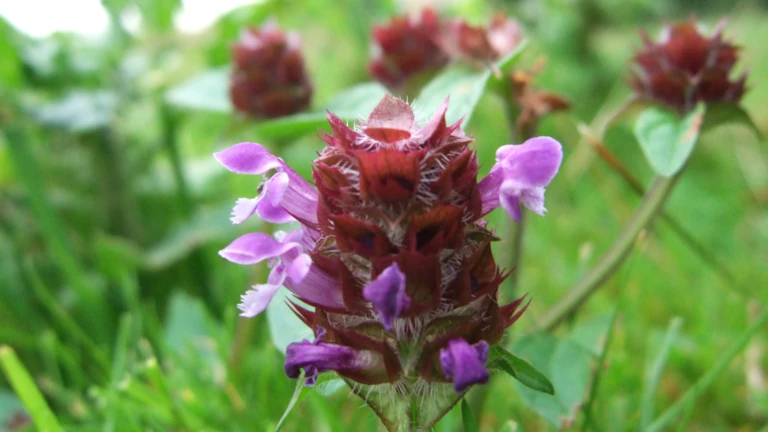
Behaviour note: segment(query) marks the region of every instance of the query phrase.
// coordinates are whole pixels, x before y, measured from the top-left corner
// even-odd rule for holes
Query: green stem
[[[571,289],[539,322],[539,328],[546,330],[552,330],[575,312],[604,282],[608,280],[627,258],[635,243],[637,237],[643,229],[653,221],[654,217],[660,213],[669,195],[681,174],[681,173],[669,178],[656,177],[640,205],[617,239],[594,267],[578,282]]]

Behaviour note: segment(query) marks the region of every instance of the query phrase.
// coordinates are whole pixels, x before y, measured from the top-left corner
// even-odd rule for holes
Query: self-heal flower
[[[506,145],[499,148],[496,154],[496,163],[492,168],[489,174],[478,186],[482,199],[483,214],[501,206],[508,213],[513,220],[519,221],[521,217],[521,204],[539,215],[543,215],[546,210],[544,206],[544,196],[545,188],[551,181],[558,171],[562,160],[562,149],[560,144],[552,138],[546,137],[536,137],[528,140],[520,145]]]
[[[496,15],[489,26],[473,26],[464,20],[459,19],[443,22],[439,36],[439,41],[442,48],[454,59],[483,66],[504,57],[514,51],[520,44],[524,37],[522,29],[518,22],[502,15]]]
[[[366,119],[351,127],[329,112],[330,133],[322,136],[326,145],[313,165],[313,186],[258,144],[239,144],[216,154],[218,161],[236,173],[268,175],[258,197],[239,202],[234,221],[241,222],[252,213],[276,221],[296,219],[302,226],[296,231],[273,238],[263,234],[246,234],[221,251],[223,257],[244,265],[268,259],[272,267],[268,282],[247,292],[239,308],[249,317],[263,310],[281,284],[299,300],[289,303],[295,314],[315,332],[316,340],[296,342],[287,347],[285,371],[291,377],[298,377],[303,368],[309,386],[315,382],[318,373],[334,370],[371,406],[386,425],[403,424],[403,416],[417,429],[424,429],[471,386],[488,381],[485,363],[489,344],[496,344],[527,307],[522,298],[500,306],[497,291],[506,274],[497,267],[490,244],[496,238],[481,218],[499,205],[518,218],[521,204],[540,214],[544,212],[543,191],[557,171],[562,157],[560,146],[553,138],[537,137],[521,145],[502,146],[490,174],[478,184],[478,162],[469,138],[456,123],[446,124],[447,100],[426,122],[417,121],[409,104],[387,95]],[[411,403],[419,403],[418,414],[409,409]]]
[[[285,33],[273,22],[269,22],[260,28],[251,28],[244,31],[239,42],[233,45],[232,50],[233,69],[230,87],[230,98],[235,109],[250,116],[272,118],[296,113],[306,108],[309,104],[312,92],[312,88],[305,70],[303,57],[300,51],[301,42],[298,34],[293,32]]]
[[[418,17],[399,16],[392,19],[389,23],[375,26],[372,32],[371,59],[369,63],[369,70],[372,76],[378,81],[393,89],[399,89],[407,80],[416,75],[441,68],[448,63],[449,59],[446,53],[441,50],[436,41],[436,36],[440,26],[438,14],[433,10],[426,7]]]
[[[449,341],[447,347],[441,350],[440,357],[441,366],[446,376],[452,379],[454,388],[457,392],[462,392],[472,385],[479,383],[487,383],[490,375],[485,367],[485,363],[487,359],[489,347],[487,342],[481,341],[474,345],[469,345],[464,339],[458,338]]]
[[[734,67],[738,59],[738,47],[723,39],[724,19],[719,23],[712,36],[708,37],[700,32],[695,22],[692,20],[667,27],[659,41],[654,43],[645,33],[640,33],[645,46],[634,56],[631,84],[640,98],[654,101],[666,105],[683,113],[689,112],[699,101],[706,102],[738,103],[745,91],[746,72],[737,78],[732,78]]]

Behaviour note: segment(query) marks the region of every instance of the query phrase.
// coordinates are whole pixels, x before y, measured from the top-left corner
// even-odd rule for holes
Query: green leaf
[[[347,387],[346,383],[341,379],[333,376],[335,374],[327,373],[324,375],[329,375],[334,378],[327,379],[321,382],[319,379],[314,388],[316,392],[324,396],[330,396],[334,394],[343,388]]]
[[[286,302],[289,298],[289,291],[282,287],[275,295],[266,310],[268,324],[272,341],[276,348],[284,354],[288,345],[306,338],[313,339],[312,332],[291,310]],[[296,301],[295,297],[290,299]]]
[[[747,112],[738,105],[722,103],[713,103],[707,105],[706,113],[702,129],[703,132],[718,128],[720,126],[741,125],[751,130],[759,140],[762,140],[762,134],[757,126]]]
[[[536,368],[526,361],[514,355],[507,351],[499,345],[495,345],[490,348],[488,368],[502,370],[516,379],[526,386],[534,390],[552,395],[554,395],[555,390],[551,382],[540,372]]]
[[[45,432],[60,431],[62,430],[55,415],[50,408],[28,372],[15,353],[10,347],[4,345],[0,347],[0,364],[7,378],[15,392],[21,400],[33,419],[38,430]]]
[[[699,104],[688,114],[682,118],[675,112],[658,107],[650,107],[640,114],[635,125],[634,132],[646,157],[654,171],[663,177],[670,177],[677,173],[684,165],[695,147],[704,120],[705,104]]]
[[[297,380],[295,389],[291,399],[290,399],[289,403],[274,430],[274,432],[278,432],[284,422],[298,401],[304,387],[304,373],[303,370]]]
[[[163,338],[167,347],[175,353],[182,355],[190,348],[198,351],[202,354],[202,350],[197,349],[200,345],[200,341],[211,338],[210,332],[207,326],[208,318],[205,307],[199,299],[190,296],[182,291],[175,291],[169,302],[167,318],[163,331]]]
[[[168,104],[187,109],[222,112],[232,112],[232,106],[229,97],[229,87],[230,73],[229,66],[205,71],[170,89],[165,95],[165,99]]]
[[[461,404],[462,420],[464,428],[464,432],[478,432],[479,428],[477,420],[470,407],[466,400],[467,399],[462,399]]]
[[[591,378],[591,373],[596,359],[590,352],[579,345],[567,339],[562,340],[550,335],[541,333],[524,336],[514,342],[512,348],[518,355],[528,361],[543,374],[550,376],[555,394],[548,394],[531,389],[519,382],[515,382],[515,387],[524,403],[530,408],[552,424],[559,427],[572,422],[585,399]]]
[[[429,118],[442,104],[446,97],[450,97],[450,102],[446,117],[447,123],[453,123],[463,116],[465,125],[469,123],[472,114],[480,98],[491,81],[497,80],[492,69],[478,70],[462,65],[456,65],[446,69],[425,86],[413,103],[417,119],[422,120]],[[504,74],[517,60],[525,47],[526,42],[519,44],[517,49],[506,57],[497,62],[494,68]]]

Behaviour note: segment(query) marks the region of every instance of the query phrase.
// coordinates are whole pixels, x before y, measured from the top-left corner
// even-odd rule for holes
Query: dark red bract
[[[300,49],[300,39],[296,33],[285,33],[272,22],[258,29],[253,28],[245,31],[240,41],[232,46],[233,72],[230,87],[230,96],[232,103],[237,110],[250,116],[271,118],[288,115],[304,110],[309,104],[312,92],[312,88],[305,70],[303,58]]]
[[[723,21],[711,37],[706,37],[700,33],[694,21],[688,21],[668,27],[661,41],[653,42],[645,33],[641,33],[645,46],[634,56],[634,70],[632,71],[631,84],[641,98],[653,100],[682,112],[688,112],[699,102],[715,102],[738,103],[745,90],[746,73],[735,79],[731,79],[733,68],[738,58],[738,48],[722,38]]]

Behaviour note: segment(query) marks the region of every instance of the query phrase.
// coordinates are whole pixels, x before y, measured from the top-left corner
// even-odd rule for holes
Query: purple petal
[[[395,319],[405,310],[410,306],[411,300],[405,292],[406,281],[405,276],[398,267],[397,263],[394,263],[386,269],[374,280],[364,287],[363,292],[364,299],[373,303],[373,307],[378,313],[385,328],[391,330]]]
[[[280,287],[280,285],[261,284],[263,285],[255,285],[241,297],[241,303],[237,306],[241,311],[240,316],[247,317],[253,317],[265,310]]]
[[[502,188],[499,197],[501,206],[514,221],[520,221],[522,217],[522,212],[520,206],[520,197],[521,191],[517,189]]]
[[[559,142],[549,137],[536,137],[528,140],[520,145],[506,145],[497,150],[497,161],[503,169],[505,180],[513,180],[517,183],[529,187],[544,187],[549,184],[558,171],[562,160],[562,148]]]
[[[506,145],[499,148],[496,155],[497,162],[486,177],[478,185],[478,190],[481,198],[483,214],[488,213],[501,205],[513,220],[520,220],[521,216],[520,204],[524,205],[536,213],[541,215],[545,212],[544,201],[544,187],[548,185],[558,171],[562,160],[562,149],[560,144],[552,138],[546,137],[536,137],[528,140],[520,145]]]
[[[470,345],[463,339],[457,338],[449,341],[447,347],[441,350],[440,355],[440,363],[446,378],[451,379],[455,390],[460,393],[467,389],[470,385],[481,383],[486,384],[489,378],[489,374],[485,366],[489,348],[487,342],[481,341],[474,345]]]
[[[226,168],[231,171],[240,174],[252,174],[256,175],[265,173],[272,169],[278,169],[284,165],[281,160],[270,153],[261,145],[254,143],[241,143],[230,147],[220,152],[214,153],[214,157]]]
[[[358,369],[366,365],[366,356],[361,352],[348,347],[320,342],[323,335],[319,333],[314,342],[304,341],[289,344],[286,350],[286,356],[284,367],[286,375],[291,378],[297,378],[300,374],[300,370],[304,368],[306,378],[305,385],[314,385],[318,374],[327,371],[341,371]]]
[[[300,281],[295,281],[289,278],[284,283],[286,288],[290,290],[295,295],[311,304],[318,305],[330,309],[343,309],[345,305],[343,300],[341,288],[338,281],[313,264],[309,268],[307,272]]]
[[[299,283],[306,277],[310,270],[312,264],[312,260],[310,256],[306,254],[300,254],[297,258],[290,262],[286,269],[286,275],[292,282]]]
[[[237,224],[241,223],[255,213],[258,205],[262,197],[258,197],[253,199],[243,198],[238,199],[232,211],[231,217],[230,219],[233,224]]]
[[[257,198],[249,200],[240,200],[233,210],[232,221],[239,224],[255,212],[263,219],[272,223],[285,223],[291,221],[295,218],[305,223],[317,224],[317,211],[318,193],[312,186],[279,158],[269,153],[263,146],[253,143],[240,143],[222,151],[215,153],[214,157],[228,169],[238,174],[266,174],[273,169],[279,171],[265,182],[261,194]]]
[[[252,233],[243,235],[219,252],[221,256],[230,261],[243,265],[255,264],[269,258],[278,257],[292,249],[301,248],[301,245],[295,242],[282,243],[263,233]]]

